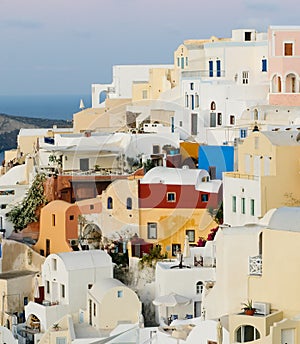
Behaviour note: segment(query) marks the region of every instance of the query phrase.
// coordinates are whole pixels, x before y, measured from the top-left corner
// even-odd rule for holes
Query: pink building
[[[270,26],[268,32],[269,49],[268,64],[269,62],[268,70],[270,83],[269,104],[272,105],[300,106],[300,26]]]

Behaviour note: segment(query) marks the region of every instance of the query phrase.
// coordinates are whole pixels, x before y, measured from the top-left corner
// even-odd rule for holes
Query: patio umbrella
[[[167,307],[174,307],[178,305],[186,305],[190,303],[191,301],[190,299],[184,296],[176,294],[177,293],[169,293],[171,294],[159,296],[153,300],[153,304],[157,306],[163,305]]]
[[[185,258],[187,258],[191,256],[191,254],[189,242],[189,238],[186,234],[184,243],[183,256]]]
[[[35,277],[34,286],[34,298],[39,299],[40,297],[39,288],[39,284],[38,279],[39,278]]]

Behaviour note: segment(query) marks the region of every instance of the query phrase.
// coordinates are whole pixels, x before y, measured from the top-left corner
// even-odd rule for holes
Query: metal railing
[[[258,256],[250,256],[249,259],[249,275],[261,276],[262,274],[262,256],[260,255],[256,255]]]

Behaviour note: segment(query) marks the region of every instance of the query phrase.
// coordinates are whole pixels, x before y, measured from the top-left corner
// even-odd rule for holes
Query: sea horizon
[[[50,95],[41,94],[39,95],[0,95],[0,113],[10,115],[26,117],[42,118],[62,120],[72,120],[73,114],[80,111],[80,100],[83,100],[85,107],[91,107],[91,95],[83,94],[48,94]]]

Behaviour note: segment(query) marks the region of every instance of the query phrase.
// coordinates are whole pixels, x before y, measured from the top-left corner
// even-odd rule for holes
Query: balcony
[[[221,71],[213,70],[212,72],[213,76],[212,77],[209,70],[196,70],[192,71],[192,70],[190,71],[182,71],[182,78],[188,78],[186,79],[193,78],[197,79],[202,78],[204,78],[217,79],[221,77],[225,77],[225,70],[219,70]]]
[[[254,276],[262,276],[262,256],[260,255],[256,255],[258,256],[250,256],[249,259],[249,275]]]

